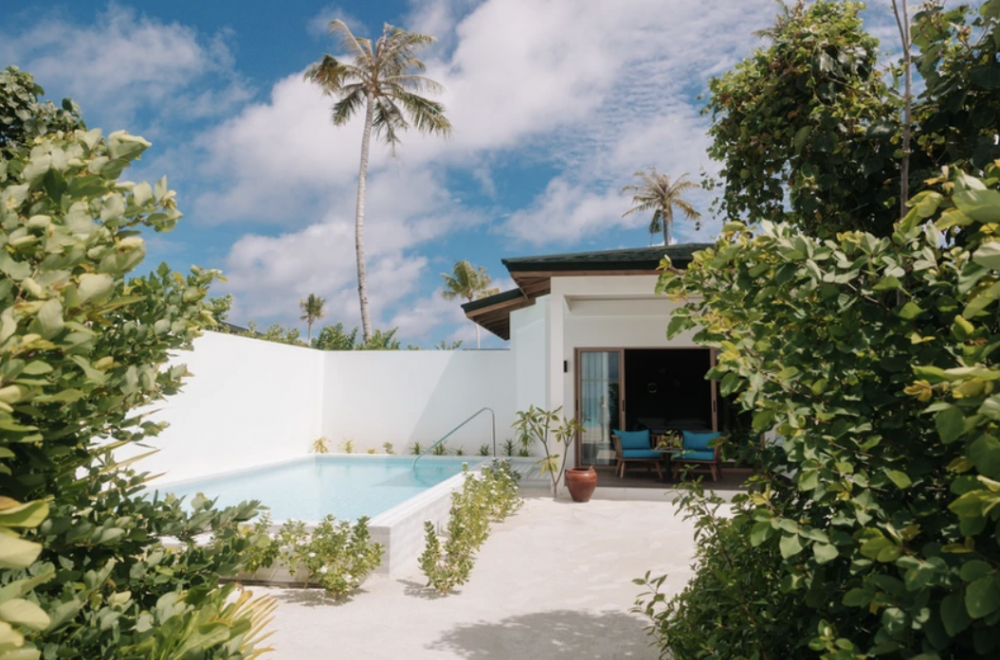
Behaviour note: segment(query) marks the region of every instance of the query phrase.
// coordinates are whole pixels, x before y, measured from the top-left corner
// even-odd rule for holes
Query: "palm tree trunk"
[[[366,188],[369,157],[370,138],[373,124],[374,104],[373,94],[368,92],[366,114],[361,150],[355,224],[356,255],[357,267],[358,288],[363,335],[366,343],[370,341],[372,334],[368,305],[364,244],[364,219]]]
[[[900,202],[900,219],[907,214],[907,204],[909,196],[909,165],[911,136],[912,110],[912,64],[910,27],[907,4],[905,0],[897,5],[897,0],[893,0],[892,4],[903,47],[903,56],[905,71],[905,84],[902,137],[901,185]]]
[[[480,328],[478,324],[474,322],[475,330],[476,328],[477,349],[481,349],[480,342]]]
[[[672,208],[669,207],[664,209],[662,221],[663,227],[664,245],[665,247],[669,246],[669,235],[672,223]]]
[[[313,322],[311,320],[307,322],[307,340],[311,345],[311,330]]]

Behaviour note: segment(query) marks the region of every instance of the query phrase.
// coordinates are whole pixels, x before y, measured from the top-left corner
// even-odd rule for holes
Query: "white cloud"
[[[436,289],[430,296],[419,298],[396,313],[387,323],[387,327],[394,328],[399,327],[399,336],[411,341],[419,341],[438,340],[442,338],[434,336],[434,331],[443,325],[460,324],[464,322],[469,323],[471,332],[471,323],[466,318],[461,308],[461,301],[448,301],[441,298],[441,289]]]
[[[429,75],[445,84],[444,102],[455,131],[450,138],[406,134],[398,160],[390,159],[383,145],[373,143],[371,172],[464,168],[480,181],[487,196],[496,192],[487,164],[497,153],[516,154],[515,159],[558,163],[566,169],[546,192],[557,197],[537,200],[532,206],[570,214],[546,225],[544,240],[572,241],[583,236],[559,228],[572,227],[592,234],[616,223],[624,207],[614,205],[615,193],[635,170],[655,163],[662,171],[696,173],[708,164],[705,154],[707,121],[692,103],[690,89],[700,87],[709,74],[725,70],[755,41],[750,32],[773,19],[772,0],[758,0],[721,6],[674,1],[665,9],[661,0],[608,0],[588,2],[585,11],[573,0],[488,0],[474,7],[464,0],[421,3],[413,16],[414,28],[436,33],[454,47],[437,49],[428,60]],[[301,226],[313,222],[330,207],[353,203],[362,126],[360,116],[344,127],[333,127],[329,119],[331,100],[296,73],[276,83],[267,102],[251,104],[238,115],[202,137],[203,174],[219,184],[196,200],[197,217]],[[520,227],[530,210],[513,213],[506,233],[538,243]],[[587,206],[575,210],[575,201],[566,196],[567,186],[589,192],[576,198]]]
[[[497,158],[554,164],[562,170],[529,205],[502,217],[502,233],[528,244],[570,245],[617,227],[643,227],[648,218],[621,217],[629,202],[619,191],[635,170],[652,165],[676,175],[686,171],[697,181],[700,168],[710,166],[705,155],[707,122],[691,97],[710,75],[727,69],[757,41],[750,32],[774,20],[772,0],[709,4],[655,0],[593,0],[584,7],[572,0],[442,0],[418,4],[408,26],[442,38],[427,57],[428,74],[446,86],[442,99],[455,130],[450,139],[407,133],[397,160],[377,141],[372,147],[366,243],[369,257],[371,299],[375,316],[400,326],[402,337],[424,338],[442,324],[462,322],[463,316],[443,314],[436,296],[419,298],[404,310],[393,309],[412,290],[436,238],[487,219],[471,212],[447,191],[449,169],[462,168],[492,197],[497,188],[489,166]],[[331,315],[349,322],[357,318],[352,224],[361,133],[361,116],[342,127],[333,127],[329,114],[333,101],[295,72],[275,84],[267,100],[253,104],[198,138],[199,174],[213,184],[194,203],[196,217],[218,221],[253,221],[286,229],[280,236],[247,235],[232,247],[228,270],[233,289],[247,295],[246,315],[291,317],[289,302],[312,291],[330,298]],[[311,28],[343,12],[334,6],[319,13]],[[405,282],[387,275],[395,262],[405,264]],[[678,236],[691,233],[678,225]]]
[[[328,317],[349,325],[359,322],[354,234],[354,197],[336,203],[314,223],[300,230],[287,232],[277,236],[245,235],[234,244],[227,260],[228,289],[247,298],[240,320],[278,317],[287,322],[294,319],[298,300],[312,292],[327,298]],[[476,212],[466,209],[453,200],[441,182],[428,169],[418,172],[383,172],[372,178],[365,233],[369,301],[374,323],[378,325],[398,302],[415,291],[429,259],[412,251],[476,219]]]
[[[569,183],[565,178],[556,178],[551,181],[532,206],[518,211],[511,215],[505,226],[508,232],[524,241],[535,244],[563,241],[568,242],[585,235],[608,229],[614,226],[637,226],[639,221],[633,215],[623,219],[621,209],[627,208],[625,197],[611,193],[594,193],[582,185]]]
[[[79,103],[91,124],[96,118],[111,130],[126,126],[134,132],[151,128],[135,126],[137,111],[143,108],[154,109],[158,120],[167,117],[188,121],[228,113],[250,98],[252,91],[234,71],[234,61],[227,42],[231,35],[223,31],[206,39],[191,28],[177,23],[165,23],[114,3],[90,25],[73,24],[56,17],[45,19],[25,30],[14,34],[0,32],[0,59],[30,71],[53,98],[71,97]]]

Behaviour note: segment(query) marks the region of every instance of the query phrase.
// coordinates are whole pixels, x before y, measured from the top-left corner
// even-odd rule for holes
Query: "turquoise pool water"
[[[332,513],[337,519],[355,519],[363,515],[373,517],[425,491],[462,471],[462,460],[422,457],[414,470],[412,457],[374,457],[312,456],[299,461],[263,467],[226,475],[216,475],[156,488],[162,493],[170,492],[190,499],[200,492],[210,499],[218,498],[217,506],[231,506],[247,500],[258,500],[269,507],[272,519],[278,521],[293,519],[315,522]]]

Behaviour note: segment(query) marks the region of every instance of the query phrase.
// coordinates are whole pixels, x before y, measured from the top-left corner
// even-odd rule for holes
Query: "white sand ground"
[[[649,570],[670,576],[664,587],[670,594],[679,591],[691,576],[690,565],[693,555],[693,525],[674,515],[676,508],[669,502],[593,500],[585,504],[531,497],[520,512],[495,528],[480,554],[470,581],[457,593],[440,598],[424,587],[424,579],[415,562],[398,576],[372,576],[351,600],[342,604],[328,600],[321,591],[254,587],[254,593],[272,593],[280,602],[274,623],[275,660],[349,659],[438,660],[458,658],[466,659],[601,660],[658,658],[657,650],[650,647],[644,620],[628,612],[641,589],[630,581]]]

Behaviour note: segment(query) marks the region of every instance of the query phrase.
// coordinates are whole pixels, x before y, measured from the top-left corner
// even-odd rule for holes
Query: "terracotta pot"
[[[590,500],[597,483],[597,474],[592,466],[585,467],[569,468],[566,473],[566,484],[572,498],[575,502],[587,502]]]

